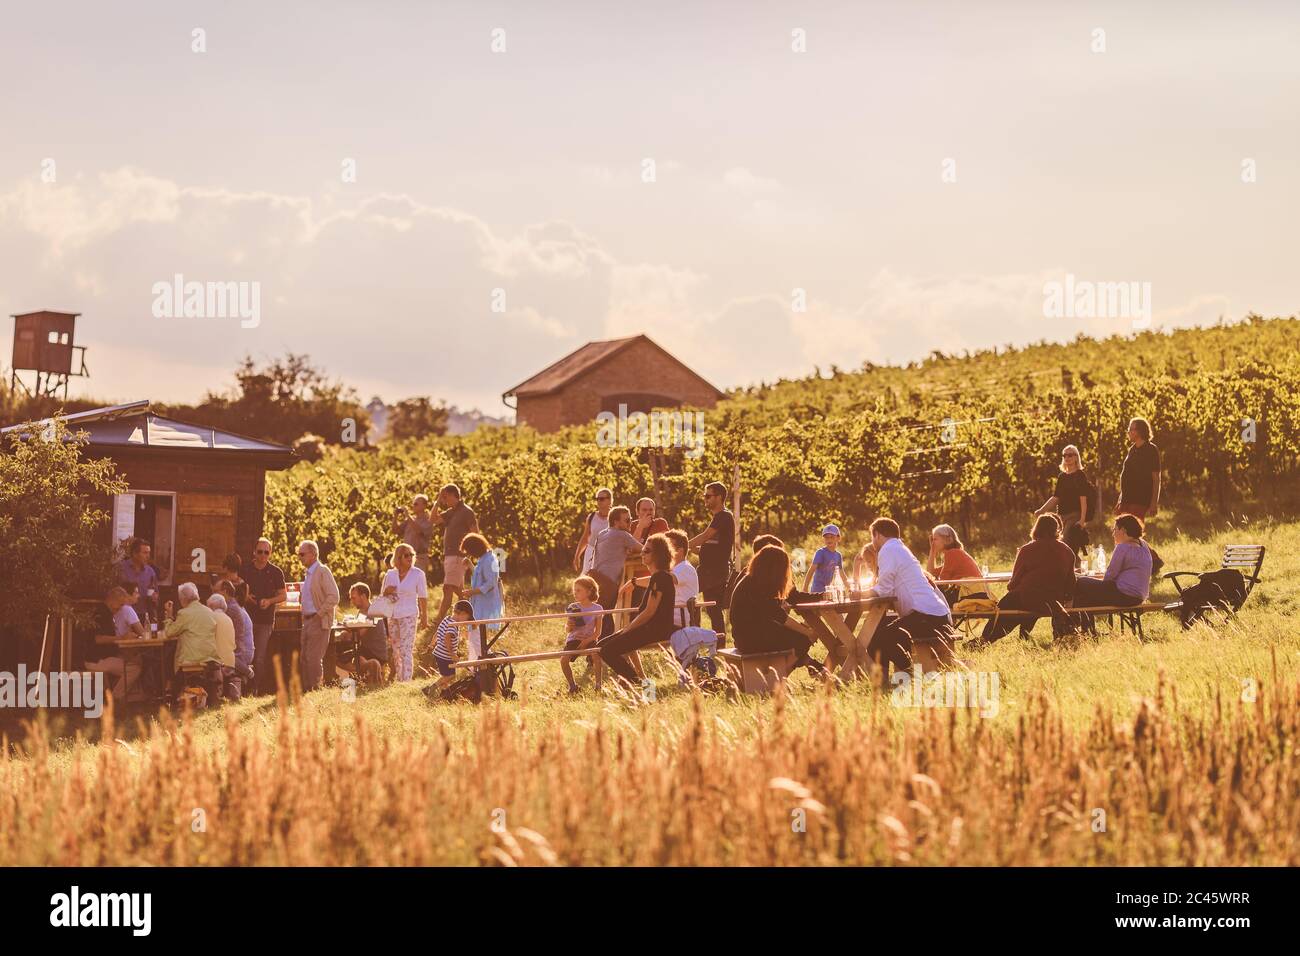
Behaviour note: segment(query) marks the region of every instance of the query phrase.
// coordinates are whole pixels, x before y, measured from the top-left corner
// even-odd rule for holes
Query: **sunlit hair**
[[[462,547],[474,558],[480,558],[490,550],[490,546],[487,540],[482,534],[476,533],[471,533],[466,535],[462,540]]]
[[[1083,464],[1080,451],[1077,446],[1071,444],[1064,447],[1061,453],[1062,457],[1059,466],[1059,470],[1063,473],[1069,473],[1066,464],[1066,458],[1067,454],[1073,452],[1078,470],[1083,470]]]
[[[759,550],[750,561],[747,572],[748,578],[760,596],[780,599],[788,595],[793,587],[789,555],[780,547],[769,545]]]
[[[644,547],[649,549],[653,565],[659,570],[668,570],[671,565],[672,553],[668,538],[664,533],[655,533],[646,539]]]
[[[207,600],[206,604],[210,609],[223,612],[227,610],[227,604],[226,599],[222,594],[213,592]]]
[[[371,597],[371,591],[369,585],[363,582],[356,582],[349,589],[349,594],[362,594],[368,601]]]
[[[192,582],[184,582],[178,586],[178,598],[183,605],[199,600],[199,594],[197,586]]]
[[[450,494],[459,500],[462,496],[459,487],[455,484],[450,484],[450,483],[443,486],[440,492]]]
[[[878,556],[876,548],[873,542],[869,542],[859,551],[858,558],[867,564],[874,574],[878,571]]]
[[[752,544],[752,550],[756,553],[765,547],[770,545],[784,549],[784,542],[776,536],[771,534],[762,534],[755,537]]]
[[[665,533],[675,552],[686,552],[689,545],[689,537],[685,531],[681,529],[673,529]]]
[[[626,506],[621,505],[612,507],[607,517],[611,527],[619,523],[624,519],[630,520],[631,514],[629,509]]]
[[[1137,539],[1142,538],[1144,531],[1143,522],[1137,517],[1130,514],[1122,514],[1116,518],[1115,522],[1116,526],[1122,529],[1130,538]]]
[[[1145,441],[1150,441],[1153,433],[1149,422],[1143,418],[1138,417],[1131,419],[1129,425],[1130,428],[1134,428],[1143,439]]]
[[[413,499],[413,506],[422,503],[427,506],[430,502],[426,494],[417,494]]]
[[[596,581],[591,577],[587,575],[583,575],[574,579],[573,586],[579,589],[584,589],[589,595],[591,601],[595,601],[599,594],[599,587]]]
[[[962,549],[963,545],[955,529],[951,526],[947,524],[940,524],[932,529],[932,534],[946,540],[945,549]]]
[[[1047,540],[1055,540],[1059,538],[1061,533],[1061,525],[1058,517],[1054,513],[1039,515],[1034,524],[1031,534],[1031,538],[1036,541]]]
[[[639,515],[642,505],[647,503],[651,505],[652,512],[656,510],[654,499],[647,497],[643,497],[638,499],[635,506],[636,511]]]
[[[413,560],[415,557],[415,550],[410,544],[403,543],[396,546],[393,553],[395,562],[397,555],[404,554],[409,555]]]

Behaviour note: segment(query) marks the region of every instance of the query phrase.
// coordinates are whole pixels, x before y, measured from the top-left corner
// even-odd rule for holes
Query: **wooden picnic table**
[[[881,597],[855,592],[854,596],[842,601],[822,601],[790,605],[812,629],[818,638],[834,656],[844,658],[837,675],[843,680],[850,680],[869,671],[868,646],[887,613],[894,608],[895,602],[892,597]],[[860,612],[856,634],[850,627],[844,615],[855,610]]]

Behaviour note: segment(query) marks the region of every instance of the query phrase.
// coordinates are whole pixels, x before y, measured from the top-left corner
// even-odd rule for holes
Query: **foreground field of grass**
[[[906,707],[865,684],[827,688],[801,675],[777,699],[701,695],[679,687],[666,662],[647,660],[657,688],[653,703],[588,689],[570,699],[553,663],[520,667],[517,702],[431,706],[420,692],[427,678],[345,699],[336,687],[289,700],[254,699],[177,724],[168,720],[92,728],[73,738],[36,726],[0,760],[0,864],[548,864],[1298,864],[1300,857],[1300,638],[1296,635],[1300,525],[1253,522],[1157,540],[1169,568],[1213,566],[1224,542],[1249,540],[1269,546],[1264,583],[1237,620],[1180,631],[1175,621],[1150,619],[1145,643],[1118,633],[1064,647],[1013,636],[982,652],[962,654],[971,667],[999,680],[995,716],[959,707]],[[555,628],[512,629],[503,643],[516,652],[557,647]],[[551,595],[513,603],[512,612],[554,607]],[[1010,545],[988,547],[995,567],[1009,561]]]

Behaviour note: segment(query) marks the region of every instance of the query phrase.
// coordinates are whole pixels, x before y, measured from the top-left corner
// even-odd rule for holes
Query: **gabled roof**
[[[89,447],[178,449],[257,453],[278,457],[292,458],[293,450],[287,446],[252,438],[228,431],[183,422],[154,413],[148,400],[74,413],[61,417],[71,430],[87,432]],[[1,435],[30,425],[15,425],[0,430]],[[51,419],[34,423],[39,427],[49,424]]]
[[[716,392],[720,399],[725,395],[643,333],[635,336],[587,343],[503,394],[503,399],[512,396],[536,396],[550,394],[566,386],[636,343],[644,341],[658,350]]]

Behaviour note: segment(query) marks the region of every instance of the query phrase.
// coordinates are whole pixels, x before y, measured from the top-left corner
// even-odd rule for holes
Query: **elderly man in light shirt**
[[[340,602],[340,592],[331,570],[319,560],[319,549],[315,541],[305,540],[299,545],[298,556],[305,569],[300,598],[302,619],[300,665],[300,676],[304,693],[315,689],[321,684],[323,676],[323,661],[334,619],[335,610]]]
[[[910,669],[913,644],[939,642],[946,645],[945,652],[938,655],[943,659],[952,645],[952,621],[948,604],[917,559],[901,540],[899,524],[891,518],[878,518],[869,526],[879,565],[876,583],[868,595],[894,598],[897,617],[878,628],[868,647],[870,657],[882,666],[884,687],[889,688],[890,665],[900,670]]]

